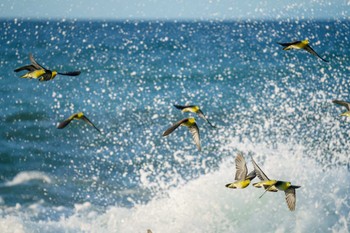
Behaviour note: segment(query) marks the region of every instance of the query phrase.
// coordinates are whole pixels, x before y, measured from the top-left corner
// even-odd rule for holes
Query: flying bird
[[[279,44],[283,46],[283,50],[298,49],[296,50],[303,49],[315,56],[319,58],[323,61],[325,62],[329,62],[329,61],[323,58],[314,51],[309,44],[309,40],[307,39],[300,41],[295,41],[288,43],[284,43],[276,42]]]
[[[335,100],[331,101],[335,104],[336,104],[346,107],[347,111],[342,113],[342,114],[339,115],[341,116],[345,116],[350,117],[350,103],[345,101],[339,100]]]
[[[266,182],[270,181],[270,180],[266,175],[256,163],[252,157],[252,161],[254,168],[256,174],[261,181],[265,181]],[[259,188],[263,187],[267,190],[265,191],[276,192],[279,190],[277,188],[273,186],[269,187],[265,187],[259,183],[252,184],[254,185],[252,186],[257,187]]]
[[[62,129],[66,127],[71,121],[75,119],[78,120],[82,120],[84,121],[91,126],[92,126],[100,133],[102,132],[86,117],[83,112],[79,112],[72,115],[68,118],[60,123],[59,124],[57,127],[58,129]]]
[[[291,182],[282,181],[276,180],[270,180],[252,158],[253,165],[257,176],[258,176],[261,181],[252,185],[255,187],[260,188],[262,187],[265,188],[265,192],[260,196],[260,198],[268,191],[272,192],[276,192],[279,190],[284,191],[287,204],[288,207],[290,211],[294,211],[295,210],[296,202],[296,194],[295,189],[302,187],[300,186],[291,185]]]
[[[21,78],[25,78],[32,79],[32,78],[37,79],[40,81],[47,81],[51,80],[55,78],[57,74],[61,75],[70,76],[76,76],[80,74],[82,72],[78,71],[66,72],[62,73],[55,70],[49,70],[45,68],[36,62],[32,54],[29,54],[29,58],[31,63],[30,65],[23,66],[16,69],[13,71],[17,72],[25,70],[29,72],[21,76]]]
[[[182,126],[187,126],[192,135],[194,141],[199,151],[201,150],[200,140],[199,129],[196,123],[195,118],[185,118],[175,123],[163,133],[163,136],[166,136],[170,134],[181,125]]]
[[[174,107],[175,107],[183,112],[192,112],[198,114],[198,116],[204,119],[211,127],[215,128],[215,126],[211,124],[207,118],[206,117],[201,110],[199,106],[195,105],[182,106],[180,105],[174,105]]]
[[[285,192],[286,200],[288,207],[290,211],[294,211],[295,210],[296,202],[296,194],[295,189],[302,187],[300,186],[291,185],[291,182],[282,181],[276,180],[272,180],[268,181],[263,181],[252,185],[255,187],[257,187],[259,188],[263,186],[264,188],[273,187]],[[265,194],[267,190],[268,189],[266,189]]]
[[[255,170],[254,170],[248,174],[248,170],[243,155],[240,153],[238,153],[235,159],[236,168],[235,181],[235,182],[227,184],[226,187],[229,188],[235,189],[238,188],[242,189],[247,187],[250,184],[251,180],[255,178],[256,176]]]

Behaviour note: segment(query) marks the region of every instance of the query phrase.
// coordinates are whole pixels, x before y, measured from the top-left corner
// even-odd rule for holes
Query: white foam
[[[0,219],[0,232],[5,233],[23,233],[27,232],[24,230],[27,228],[23,222],[19,217],[11,216],[5,216],[1,218]]]
[[[250,186],[242,190],[234,190],[224,187],[227,183],[233,181],[235,168],[233,160],[235,155],[223,162],[217,171],[203,175],[196,179],[175,188],[170,188],[166,196],[156,198],[146,204],[137,204],[132,208],[124,208],[116,206],[109,206],[101,215],[91,203],[76,205],[70,217],[63,217],[57,221],[22,221],[29,216],[18,218],[5,215],[0,220],[0,226],[4,224],[12,229],[23,229],[27,232],[43,231],[50,232],[144,232],[149,229],[156,233],[159,232],[254,232],[322,232],[326,231],[339,232],[348,232],[350,219],[350,194],[348,182],[350,175],[346,168],[342,167],[326,169],[320,164],[309,158],[303,156],[302,149],[295,146],[281,145],[276,149],[269,149],[265,146],[259,145],[236,144],[234,148],[242,149],[248,163],[248,170],[253,169],[247,152],[255,153],[254,158],[267,175],[271,178],[289,181],[293,184],[303,186],[297,190],[297,200],[296,211],[292,212],[287,208],[284,192],[272,193],[266,193],[260,200],[259,197],[263,191]]]
[[[42,180],[43,182],[50,183],[52,182],[52,179],[46,174],[42,172],[36,171],[25,171],[17,174],[12,180],[5,183],[5,186],[12,186],[21,184],[33,180]]]

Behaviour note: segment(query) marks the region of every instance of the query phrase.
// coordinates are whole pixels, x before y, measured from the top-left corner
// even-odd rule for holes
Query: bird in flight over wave
[[[195,105],[182,106],[180,105],[174,105],[174,107],[175,107],[183,112],[190,112],[198,114],[198,116],[204,119],[211,127],[216,128],[214,125],[212,125],[206,117],[201,110],[199,106]]]
[[[273,192],[277,192],[278,190],[283,191],[285,192],[285,196],[287,204],[288,207],[290,211],[294,211],[295,210],[296,202],[296,194],[295,189],[302,187],[300,186],[291,185],[291,182],[282,181],[276,180],[270,180],[252,158],[254,169],[261,182],[255,183],[253,185],[254,187],[261,188],[265,188],[265,192],[260,196],[260,198],[268,191]]]
[[[295,41],[288,43],[284,43],[276,42],[279,44],[283,46],[283,50],[297,49],[298,50],[302,49],[305,50],[311,54],[319,58],[323,61],[325,62],[329,62],[329,61],[323,58],[313,50],[309,44],[309,40],[307,39],[300,41]]]
[[[342,116],[350,117],[350,103],[345,101],[339,100],[334,100],[332,101],[335,105],[336,104],[346,107],[347,111],[342,113],[342,114],[339,115]]]
[[[248,174],[248,171],[245,160],[242,154],[243,153],[238,153],[235,159],[236,168],[235,181],[235,182],[227,184],[226,187],[229,188],[235,189],[239,188],[241,189],[245,188],[250,184],[251,180],[255,178],[256,176],[255,170],[254,170]]]
[[[13,71],[18,72],[25,70],[29,72],[21,76],[21,78],[36,79],[40,81],[47,81],[51,80],[55,78],[57,74],[61,75],[70,76],[77,76],[82,72],[78,71],[64,72],[64,73],[56,71],[57,70],[49,70],[45,68],[41,65],[36,62],[32,54],[29,54],[29,58],[31,63],[30,65],[23,66],[18,68]]]
[[[192,135],[194,141],[199,151],[201,151],[199,129],[196,123],[195,118],[185,118],[175,123],[163,133],[163,136],[166,136],[170,134],[181,125],[181,126],[185,126],[188,128]]]
[[[102,132],[86,117],[83,112],[79,112],[72,115],[68,118],[61,122],[59,124],[57,127],[58,129],[62,129],[64,128],[69,124],[70,124],[72,120],[76,119],[77,120],[82,120],[84,121],[91,126],[92,126],[100,133]]]
[[[261,181],[270,181],[270,180],[266,175],[256,163],[253,159],[252,157],[252,161],[256,175],[258,176]],[[273,186],[269,187],[265,187],[262,185],[258,183],[253,184],[254,187],[258,187],[259,188],[263,187],[267,190],[265,191],[276,192],[279,190],[277,188]]]

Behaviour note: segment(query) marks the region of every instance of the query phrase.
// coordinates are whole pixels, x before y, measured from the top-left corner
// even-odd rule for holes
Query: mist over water
[[[349,21],[322,21],[268,22],[258,21],[236,22],[193,22],[25,21],[15,20],[1,22],[0,96],[1,117],[0,146],[0,232],[140,232],[145,232],[148,228],[155,232],[348,232],[350,219],[349,176],[349,120],[339,116],[346,108],[332,104],[333,99],[350,100],[348,76],[350,72]],[[237,151],[243,151],[249,171],[253,169],[249,156],[254,158],[270,178],[285,180],[301,186],[297,191],[297,204],[295,213],[288,210],[283,192],[268,193],[259,199],[263,191],[250,186],[243,190],[226,189],[225,184],[233,181],[235,169],[234,160]],[[82,70],[81,75],[76,77],[58,76],[50,82],[23,79],[12,70],[29,63],[29,52],[43,66],[60,71]],[[189,116],[196,117],[201,137],[202,151],[198,152],[187,129],[181,127],[166,138],[161,135],[172,123]],[[304,51],[284,51],[276,42],[287,42],[309,38],[313,50],[331,62],[325,63]],[[74,122],[62,130],[55,129],[58,123],[80,110],[104,133],[99,134],[95,129],[81,121]],[[194,115],[182,113],[172,105],[198,104],[208,118],[217,128],[212,128],[203,120]]]

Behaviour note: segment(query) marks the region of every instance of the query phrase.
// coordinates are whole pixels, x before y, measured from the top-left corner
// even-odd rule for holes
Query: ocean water
[[[350,197],[349,140],[350,120],[339,116],[346,108],[332,104],[333,99],[350,100],[349,92],[350,84],[350,21],[247,21],[241,22],[73,21],[40,21],[2,20],[0,30],[0,110],[0,232],[145,232],[149,228],[155,233],[170,232],[350,232]],[[268,193],[259,199],[263,191],[250,186],[242,190],[226,189],[225,184],[233,181],[235,169],[234,159],[238,150],[244,153],[249,171],[253,168],[249,156],[254,158],[269,177],[289,181],[302,187],[297,190],[297,211],[289,212],[283,192]],[[172,123],[194,114],[185,114],[174,108],[173,104],[198,104],[216,128],[212,128],[203,120],[195,116],[200,130],[202,151],[197,151],[189,132],[182,127],[166,138],[161,135]],[[20,74],[13,72],[15,68],[29,64],[28,53],[32,53],[38,62],[46,67],[60,71],[82,70],[78,77],[57,76],[53,81],[43,82],[19,78]],[[326,63],[303,51],[283,51],[278,42],[286,42],[308,38],[314,50],[331,62]],[[76,121],[62,130],[56,129],[57,123],[80,110],[101,130],[101,134],[83,122]]]

